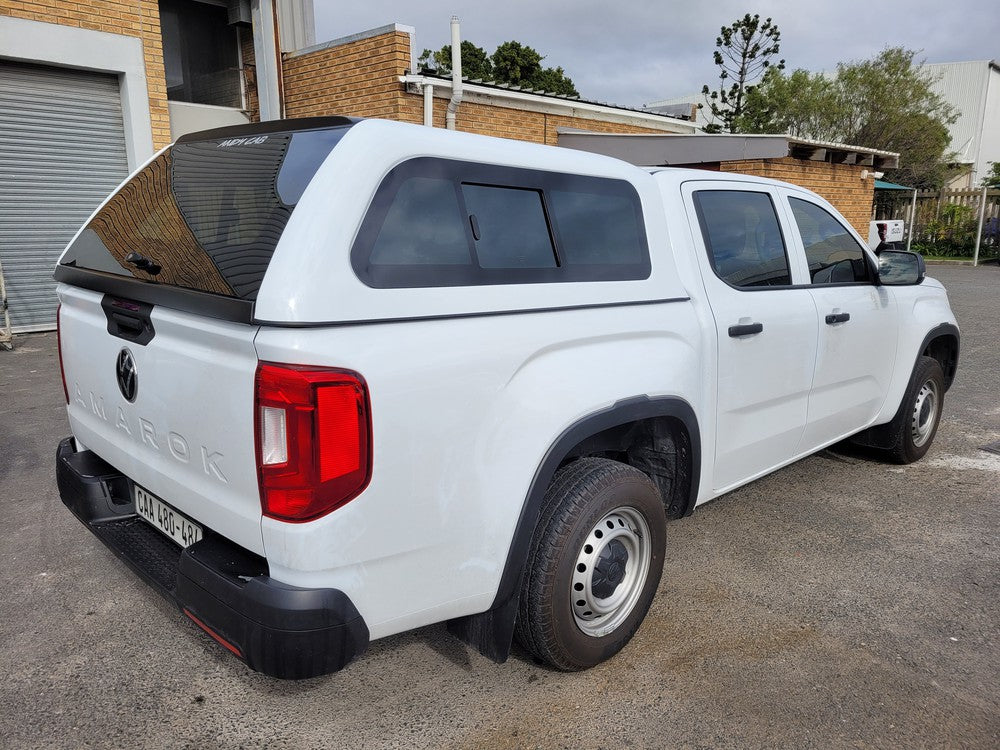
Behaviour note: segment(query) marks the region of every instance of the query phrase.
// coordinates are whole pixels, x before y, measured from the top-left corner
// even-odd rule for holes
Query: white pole
[[[423,89],[423,124],[426,126],[433,127],[433,86],[429,84],[424,84]]]
[[[458,16],[451,16],[452,94],[446,112],[446,129],[456,129],[456,115],[458,107],[462,100],[463,94],[461,51],[461,42],[459,20]]]
[[[909,230],[907,234],[907,242],[906,249],[909,253],[911,249],[912,239],[915,228],[915,215],[917,195],[917,190],[914,189],[911,203],[909,221]]]
[[[974,251],[973,266],[977,266],[983,227],[987,197],[987,193],[988,187],[984,185],[982,192],[977,232]]]

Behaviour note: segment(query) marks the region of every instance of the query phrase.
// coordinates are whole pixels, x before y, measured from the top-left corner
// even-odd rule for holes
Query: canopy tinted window
[[[631,183],[621,180],[433,158],[417,158],[398,165],[386,176],[376,193],[352,249],[352,264],[360,280],[375,288],[435,287],[580,281],[616,281],[648,278],[651,268],[639,196]]]
[[[349,126],[329,129],[252,135],[180,142],[156,158],[129,181],[105,205],[70,246],[62,261],[64,265],[253,301],[278,241],[294,207],[314,174]]]

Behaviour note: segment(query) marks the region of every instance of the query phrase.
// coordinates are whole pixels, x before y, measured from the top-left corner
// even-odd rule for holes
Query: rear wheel
[[[569,671],[589,668],[613,656],[627,644],[647,613],[661,577],[665,546],[665,513],[659,492],[648,476],[631,467],[608,459],[586,458],[571,463],[558,472],[548,490],[533,541],[520,599],[516,631],[519,642],[532,654],[559,669]]]
[[[936,434],[943,405],[944,389],[944,376],[939,362],[934,358],[923,356],[918,361],[909,384],[900,410],[890,427],[890,444],[889,453],[892,459],[899,463],[911,463],[923,457],[930,447]]]

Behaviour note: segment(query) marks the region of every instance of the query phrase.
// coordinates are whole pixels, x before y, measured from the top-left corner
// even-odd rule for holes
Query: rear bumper
[[[339,590],[298,588],[270,579],[266,561],[206,529],[204,539],[183,550],[135,514],[130,480],[90,451],[75,451],[72,437],[64,439],[57,449],[57,480],[62,502],[106,545],[147,582],[180,607],[202,629],[255,670],[273,677],[293,679],[312,677],[340,670],[367,647],[369,634],[367,626],[348,596]]]

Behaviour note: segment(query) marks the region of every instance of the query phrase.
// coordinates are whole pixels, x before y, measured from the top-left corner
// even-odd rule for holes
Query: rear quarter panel
[[[365,376],[370,390],[373,430],[373,475],[365,492],[340,510],[312,523],[296,525],[263,519],[262,533],[272,577],[299,586],[332,586],[348,593],[376,637],[489,608],[496,592],[516,523],[533,477],[548,448],[569,425],[624,398],[640,395],[675,395],[695,404],[701,391],[698,324],[688,301],[671,303],[300,330],[262,328],[255,341],[260,359],[351,368]]]

